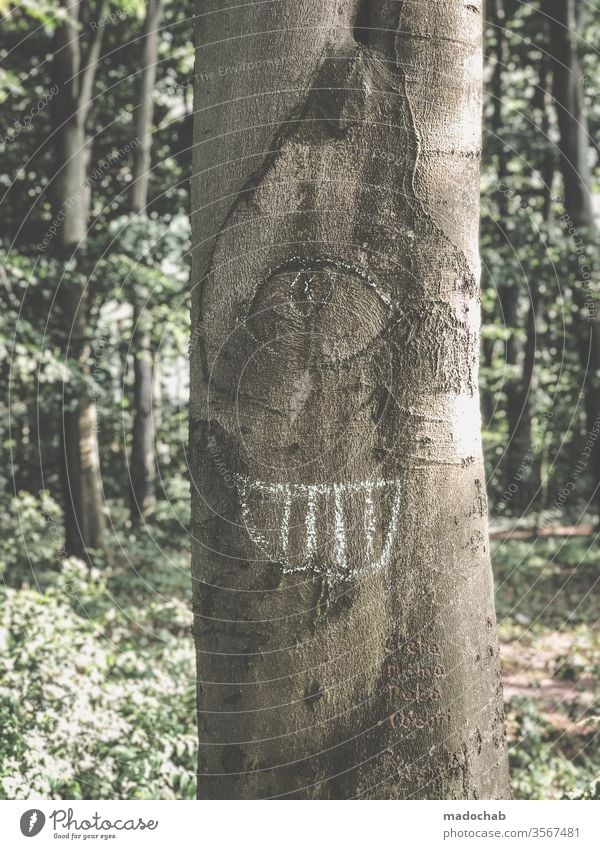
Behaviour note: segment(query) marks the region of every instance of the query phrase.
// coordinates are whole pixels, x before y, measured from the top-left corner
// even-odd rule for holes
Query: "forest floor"
[[[169,548],[168,536],[144,542],[131,537],[122,539],[129,559],[91,572],[76,561],[65,561],[60,572],[50,568],[37,570],[25,581],[12,579],[10,568],[5,572],[0,627],[0,784],[0,798],[194,798],[195,788],[195,727],[194,652],[190,632],[190,580],[187,554]],[[589,541],[579,538],[496,541],[493,545],[513,793],[516,798],[588,798],[600,773],[599,707],[597,685],[600,669],[600,598],[595,590],[600,553],[589,550]],[[162,549],[160,569],[155,545]]]
[[[600,552],[590,547],[593,540],[580,537],[537,537],[526,540],[507,539],[492,542],[499,631],[500,637],[513,791],[516,798],[555,798],[586,796],[586,785],[600,780],[600,708],[598,684],[600,680],[600,595],[598,591]]]

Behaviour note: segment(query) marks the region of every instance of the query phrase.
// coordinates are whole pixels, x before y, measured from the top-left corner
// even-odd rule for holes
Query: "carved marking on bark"
[[[439,685],[446,677],[446,668],[441,662],[441,648],[439,643],[420,636],[415,639],[404,641],[396,633],[387,640],[386,647],[390,652],[385,659],[382,676],[394,709],[387,720],[394,729],[419,730],[431,730],[450,721],[450,712],[438,704],[444,699]]]
[[[355,332],[347,342],[346,354],[327,350],[324,345],[320,348],[318,359],[312,366],[319,369],[333,367],[365,353],[365,350],[403,317],[402,309],[379,285],[367,271],[350,262],[331,256],[304,257],[293,256],[268,272],[255,286],[243,313],[242,322],[252,339],[258,344],[268,344],[266,337],[271,330],[269,320],[273,314],[292,331],[308,333],[319,332],[319,324],[330,326],[329,316],[321,315],[328,306],[342,311],[340,326],[340,341],[350,336],[348,322],[355,321]],[[376,307],[365,299],[355,287],[356,280],[377,296],[386,314],[381,328],[373,319]],[[360,340],[361,333],[372,338]]]

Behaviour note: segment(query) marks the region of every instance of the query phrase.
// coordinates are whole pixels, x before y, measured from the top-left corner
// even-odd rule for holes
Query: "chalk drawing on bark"
[[[243,523],[251,539],[271,562],[281,563],[284,573],[307,572],[327,575],[330,579],[345,580],[386,569],[391,560],[397,535],[402,489],[400,481],[379,479],[345,483],[303,484],[256,481],[237,475],[238,492]],[[278,522],[273,528],[260,520],[263,513],[271,523]]]

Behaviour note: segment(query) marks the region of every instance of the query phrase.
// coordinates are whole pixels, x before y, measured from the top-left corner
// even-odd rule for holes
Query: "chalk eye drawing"
[[[359,575],[384,569],[390,563],[397,534],[402,492],[400,481],[379,479],[358,482],[317,484],[272,483],[250,480],[238,475],[237,480],[243,521],[250,537],[270,561],[281,563],[285,573],[304,572],[308,571],[340,580],[355,578]]]

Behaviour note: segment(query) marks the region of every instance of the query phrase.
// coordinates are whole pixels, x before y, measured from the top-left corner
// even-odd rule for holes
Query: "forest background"
[[[194,798],[196,753],[194,654],[191,631],[188,525],[187,424],[189,324],[189,205],[194,77],[191,4],[188,0],[43,2],[4,3],[0,3],[0,154],[0,376],[5,389],[0,424],[0,495],[4,507],[0,549],[0,798]],[[482,178],[482,417],[513,791],[516,798],[600,798],[598,529],[600,505],[600,352],[597,284],[600,98],[600,17],[594,4],[566,2],[567,28],[553,14],[553,3],[489,0],[485,29],[484,160]],[[83,151],[70,175],[58,167],[77,143]],[[242,65],[212,69],[214,75],[253,73]]]

